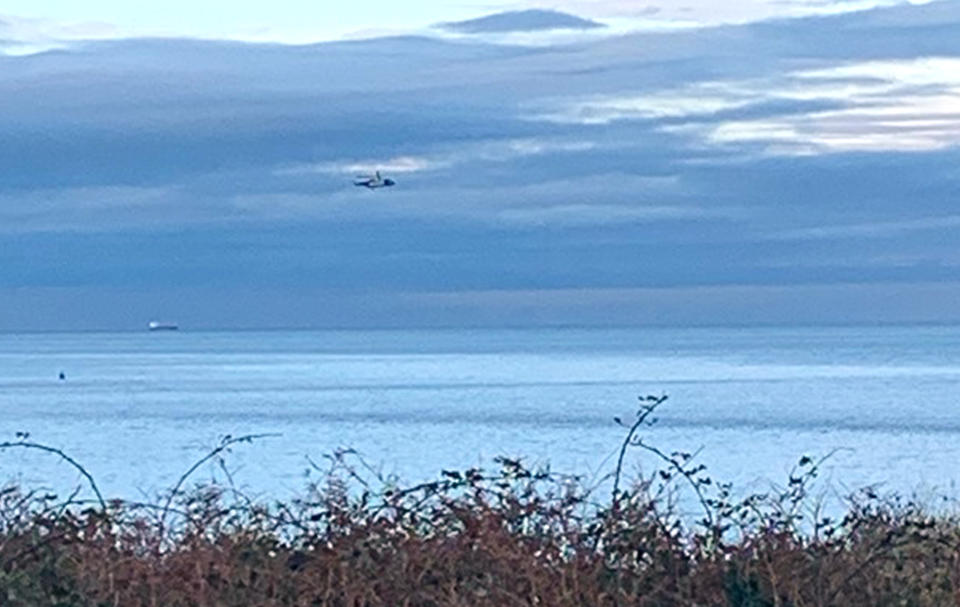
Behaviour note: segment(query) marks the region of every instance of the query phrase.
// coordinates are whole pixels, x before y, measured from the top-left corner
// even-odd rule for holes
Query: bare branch
[[[76,469],[85,477],[96,497],[103,511],[107,512],[107,505],[92,475],[79,463],[60,449],[48,446],[43,444],[22,440],[14,442],[9,441],[0,443],[0,450],[14,448],[20,448],[37,450],[56,455]]]
[[[660,405],[666,401],[668,397],[665,395],[657,397],[653,396],[641,397],[641,401],[649,404],[642,405],[637,414],[637,418],[629,430],[621,446],[614,475],[614,482],[612,491],[613,503],[615,508],[619,502],[619,488],[622,472],[623,463],[627,449],[631,444],[637,431],[646,423],[649,417]]]
[[[179,493],[182,486],[194,472],[207,462],[217,457],[232,446],[241,443],[249,443],[262,438],[280,437],[279,433],[262,433],[260,434],[253,434],[236,437],[226,436],[222,439],[219,445],[197,461],[183,474],[170,492],[162,508],[159,524],[160,528],[160,536],[163,537],[165,525],[166,516],[174,499]]]

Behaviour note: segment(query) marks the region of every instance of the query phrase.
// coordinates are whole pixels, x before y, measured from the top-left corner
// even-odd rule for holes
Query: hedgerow
[[[82,499],[79,491],[64,497],[10,485],[0,491],[0,604],[16,607],[361,606],[673,606],[801,607],[810,606],[942,606],[960,604],[960,520],[948,513],[931,514],[922,504],[865,490],[849,495],[840,511],[831,516],[812,489],[823,461],[803,456],[783,486],[762,494],[736,496],[732,486],[714,481],[693,454],[660,450],[645,437],[655,411],[667,399],[644,396],[635,417],[623,425],[626,431],[614,471],[592,486],[581,478],[529,467],[518,459],[498,458],[496,470],[445,470],[431,482],[405,486],[385,477],[350,449],[329,453],[324,464],[310,463],[321,476],[297,499],[277,503],[251,499],[228,483],[190,485],[190,475],[204,463],[220,463],[232,447],[258,437],[227,437],[153,503],[104,499],[92,476],[86,475],[93,499]],[[639,449],[660,465],[636,478],[624,479],[624,464]],[[61,451],[21,437],[0,447],[41,449],[84,468]]]

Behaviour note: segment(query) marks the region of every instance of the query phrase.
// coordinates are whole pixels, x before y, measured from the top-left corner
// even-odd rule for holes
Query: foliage
[[[781,607],[830,606],[939,606],[960,604],[960,521],[948,514],[931,515],[918,504],[864,490],[849,497],[843,516],[827,517],[811,489],[822,462],[803,456],[783,488],[735,499],[731,486],[713,481],[693,453],[665,453],[648,442],[642,432],[666,397],[645,397],[627,429],[615,470],[599,487],[547,469],[531,470],[518,460],[499,457],[496,470],[443,471],[435,481],[405,487],[379,473],[352,450],[336,450],[323,464],[310,463],[323,476],[300,499],[279,503],[253,502],[228,484],[185,487],[193,466],[157,504],[65,498],[10,486],[0,491],[0,604],[14,606],[132,607],[227,606],[567,606],[601,605]],[[651,455],[660,465],[649,474],[625,483],[623,476],[624,459],[635,449]],[[226,438],[200,462],[221,463],[231,447],[258,437]],[[677,505],[696,502],[702,512],[685,516]],[[61,451],[30,442],[45,451],[66,457]],[[26,437],[0,448],[24,447]]]

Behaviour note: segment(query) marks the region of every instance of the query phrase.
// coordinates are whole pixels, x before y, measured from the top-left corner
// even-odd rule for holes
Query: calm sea
[[[309,457],[316,461],[337,447],[353,447],[386,472],[413,481],[433,477],[440,469],[482,465],[498,454],[525,456],[530,463],[550,462],[554,469],[593,476],[609,469],[622,432],[612,418],[632,416],[638,395],[667,393],[670,397],[647,439],[667,450],[697,450],[717,479],[734,481],[745,492],[782,479],[801,454],[821,455],[838,449],[824,469],[832,485],[841,489],[877,483],[890,490],[956,494],[954,484],[960,476],[960,327],[917,327],[700,329],[522,330],[107,333],[0,335],[0,438],[13,440],[16,432],[30,432],[31,439],[61,448],[89,468],[106,494],[137,498],[169,485],[224,434],[275,433],[280,436],[237,447],[227,460],[236,482],[255,494],[287,498],[305,486]],[[60,491],[77,485],[78,474],[52,456],[12,449],[0,454],[0,476]],[[198,481],[219,473],[204,467]]]

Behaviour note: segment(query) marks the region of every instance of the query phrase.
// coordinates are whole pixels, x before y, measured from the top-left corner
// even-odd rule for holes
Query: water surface
[[[667,393],[670,397],[648,439],[668,450],[703,448],[701,457],[717,478],[734,481],[746,491],[782,479],[799,456],[837,451],[825,468],[836,487],[877,483],[895,490],[953,493],[960,459],[960,327],[833,327],[819,328],[602,329],[256,332],[97,333],[0,335],[0,438],[12,439],[17,431],[30,431],[32,439],[65,449],[94,474],[106,494],[136,497],[169,485],[224,434],[276,433],[280,436],[235,449],[228,459],[236,481],[254,493],[285,498],[303,488],[308,461],[341,446],[352,446],[386,471],[414,481],[430,477],[442,468],[484,465],[496,454],[523,455],[530,461],[589,476],[608,469],[623,431],[611,420],[632,415],[638,395]],[[74,486],[78,475],[50,456],[11,450],[0,456],[2,476],[54,488]],[[206,468],[198,480],[217,472]]]

